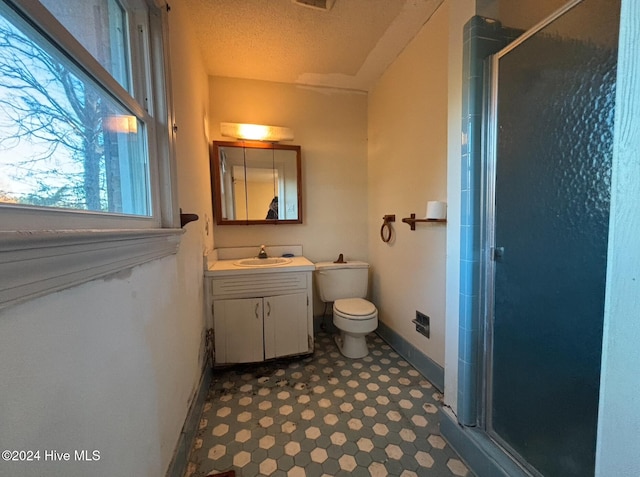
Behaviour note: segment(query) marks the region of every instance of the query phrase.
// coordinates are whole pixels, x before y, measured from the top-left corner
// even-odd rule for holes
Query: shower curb
[[[483,432],[475,428],[463,426],[458,423],[454,415],[445,409],[441,414],[440,427],[441,435],[458,454],[477,477],[530,477],[532,476],[516,463]]]

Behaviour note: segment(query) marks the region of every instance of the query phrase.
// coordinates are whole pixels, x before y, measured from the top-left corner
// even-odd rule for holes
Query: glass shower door
[[[491,436],[510,451],[534,474],[568,477],[593,475],[594,467],[607,249],[619,0],[584,0],[521,42],[500,52],[494,60],[496,138],[493,192],[493,235],[491,239],[493,283],[488,374],[487,429]]]

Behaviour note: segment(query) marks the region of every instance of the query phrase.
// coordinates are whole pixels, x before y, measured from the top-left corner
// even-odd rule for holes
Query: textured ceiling
[[[322,11],[297,5],[291,0],[184,0],[199,44],[208,74],[219,76],[351,89],[368,91],[386,68],[419,31],[443,0],[337,0],[330,11]]]

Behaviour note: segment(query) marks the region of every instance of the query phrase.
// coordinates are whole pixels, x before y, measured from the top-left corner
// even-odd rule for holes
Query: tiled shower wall
[[[477,405],[480,397],[479,374],[482,361],[481,348],[483,336],[480,290],[481,259],[484,252],[481,248],[481,231],[483,187],[482,182],[482,160],[483,152],[482,129],[486,81],[484,77],[484,63],[489,56],[498,52],[521,34],[520,30],[505,28],[498,21],[474,15],[464,27],[462,124],[461,203],[461,227],[460,244],[461,248],[459,349],[458,366],[458,422],[468,426],[475,426],[477,422]]]

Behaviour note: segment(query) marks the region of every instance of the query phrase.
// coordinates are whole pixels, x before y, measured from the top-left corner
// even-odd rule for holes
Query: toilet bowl
[[[376,330],[378,325],[378,312],[375,306],[370,302],[361,298],[349,298],[336,300],[333,307],[333,323],[341,333],[335,337],[336,343],[340,351],[345,357],[354,358],[361,358],[367,356],[368,352],[368,347],[366,341],[366,335]]]
[[[335,339],[341,353],[348,358],[362,358],[368,354],[366,335],[374,331],[378,325],[378,312],[374,304],[364,298],[367,294],[369,265],[364,262],[353,261],[351,262],[321,262],[316,264],[316,281],[321,301],[326,303],[333,302],[333,322],[340,334]]]

